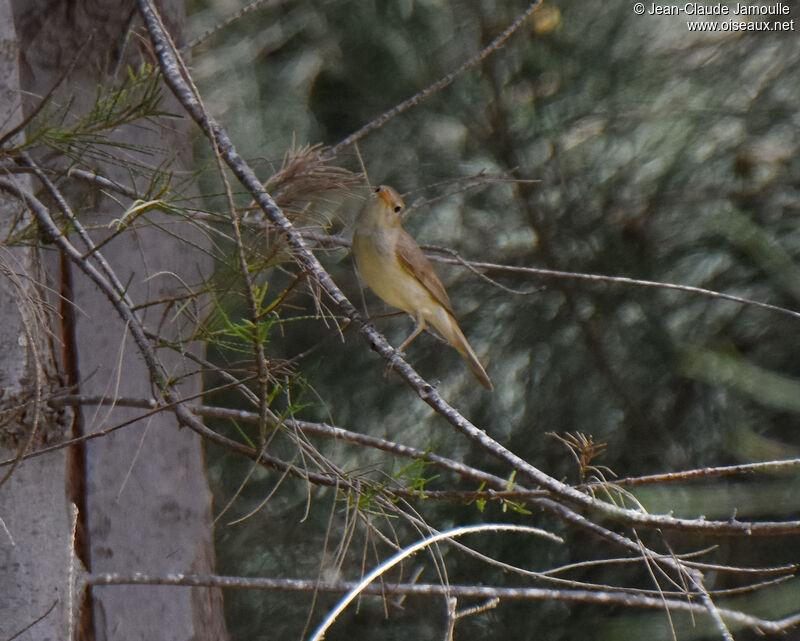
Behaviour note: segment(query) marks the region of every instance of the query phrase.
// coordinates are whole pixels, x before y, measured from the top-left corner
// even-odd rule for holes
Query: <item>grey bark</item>
[[[0,639],[9,638],[44,615],[49,613],[19,638],[45,641],[63,638],[63,632],[68,624],[68,569],[71,557],[71,538],[70,517],[64,489],[66,474],[66,451],[60,451],[48,457],[28,461],[8,476],[8,467],[0,469],[0,529]],[[25,417],[15,412],[30,394],[34,365],[31,340],[39,333],[29,324],[32,316],[25,308],[25,297],[36,294],[23,276],[32,274],[34,264],[32,249],[0,247],[0,408],[5,416],[13,415],[17,420],[0,430],[0,459],[13,458],[33,427],[29,416]],[[4,130],[22,119],[21,99],[16,37],[9,0],[0,0],[0,127]],[[0,238],[5,238],[12,218],[19,212],[19,205],[6,198],[0,198]],[[37,425],[41,434],[45,434],[54,427],[45,419]],[[16,176],[22,185],[27,183],[25,178]]]
[[[211,497],[205,474],[202,442],[190,430],[178,430],[174,416],[166,411],[86,444],[86,510],[91,572],[163,574],[173,572],[209,573],[214,569]],[[67,573],[72,535],[70,511],[65,499],[66,458],[63,451],[24,462],[0,491],[0,515],[9,531],[0,530],[0,595],[0,638],[5,638],[39,616],[55,600],[57,608],[20,639],[67,638]],[[12,0],[13,22],[0,16],[0,28],[17,30],[16,52],[4,32],[4,49],[12,60],[19,50],[22,67],[19,73],[28,108],[47,92],[80,52],[77,65],[54,98],[61,105],[73,99],[72,113],[78,114],[92,103],[98,82],[113,82],[115,72],[124,72],[127,63],[137,67],[143,40],[129,37],[129,29],[139,23],[134,3],[126,0],[67,2]],[[95,639],[226,639],[219,590],[153,586],[111,586],[93,588]],[[129,334],[107,299],[73,268],[81,394],[146,398],[155,394],[147,370]],[[210,271],[208,260],[192,247],[152,227],[123,233],[101,250],[136,304],[184,293],[177,275],[191,282]],[[154,168],[165,161],[175,173],[187,168],[190,145],[186,123],[173,119],[118,131],[115,139],[153,152],[123,151],[116,162],[97,167],[107,176],[130,186],[131,174],[126,163],[140,163]],[[72,201],[91,204],[79,212],[83,223],[106,225],[120,214],[119,206],[96,190],[69,190]],[[82,411],[87,434],[138,416],[142,410],[102,407]],[[17,381],[25,349],[0,354],[0,376]],[[182,18],[182,3],[176,0],[159,3],[174,34]],[[50,287],[58,288],[58,262],[51,251],[44,259]],[[187,224],[165,220],[176,236],[204,242]],[[179,377],[184,366],[180,359],[161,354],[168,372]],[[157,305],[144,314],[145,321],[156,328],[165,309]],[[179,389],[186,396],[201,391],[197,375]],[[7,323],[0,340],[11,345],[20,331]],[[0,0],[0,10],[9,15],[9,0]],[[10,310],[4,303],[0,309],[4,321]],[[166,322],[165,333],[180,331]],[[26,511],[21,517],[15,511],[23,505]],[[142,188],[148,177],[139,175]],[[17,545],[8,546],[9,534]]]

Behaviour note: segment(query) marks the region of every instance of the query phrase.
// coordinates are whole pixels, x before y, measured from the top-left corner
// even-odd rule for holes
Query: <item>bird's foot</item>
[[[384,371],[384,376],[388,376],[392,372],[394,368],[395,361],[397,358],[405,360],[405,352],[398,348],[392,348],[393,352],[389,359]]]

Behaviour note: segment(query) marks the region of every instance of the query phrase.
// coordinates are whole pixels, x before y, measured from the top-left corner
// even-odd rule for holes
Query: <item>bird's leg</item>
[[[418,312],[415,318],[415,325],[414,329],[407,339],[395,350],[402,353],[407,346],[423,331],[425,330],[425,324],[424,320]]]
[[[415,317],[415,327],[411,334],[399,347],[394,349],[395,355],[404,356],[404,350],[425,328],[425,322],[419,313]],[[390,372],[393,368],[393,360],[390,360],[386,368],[386,373]]]

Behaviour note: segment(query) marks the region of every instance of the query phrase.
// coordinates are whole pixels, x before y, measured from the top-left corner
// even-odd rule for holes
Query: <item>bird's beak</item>
[[[377,195],[385,204],[392,211],[394,207],[389,190],[385,189],[386,188],[381,188]]]

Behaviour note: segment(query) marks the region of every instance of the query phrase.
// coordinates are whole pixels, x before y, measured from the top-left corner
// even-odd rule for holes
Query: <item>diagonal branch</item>
[[[344,312],[373,349],[391,366],[422,399],[462,434],[493,456],[562,500],[614,520],[636,526],[673,528],[693,525],[694,520],[676,519],[668,515],[652,515],[606,503],[559,481],[530,464],[493,439],[465,418],[442,397],[437,390],[414,370],[377,330],[367,324],[308,247],[304,239],[265,190],[256,175],[239,153],[223,128],[203,108],[190,84],[185,80],[178,54],[170,41],[152,0],[139,0],[139,5],[156,52],[162,72],[168,85],[184,108],[219,151],[222,158],[240,182],[250,193],[270,221],[285,237],[299,265],[310,274],[321,288]],[[631,540],[622,537],[630,545],[636,546]]]

